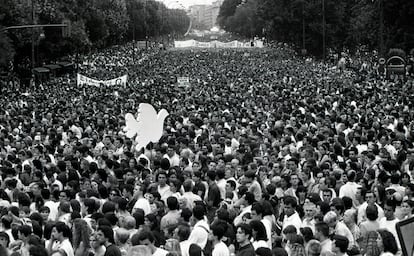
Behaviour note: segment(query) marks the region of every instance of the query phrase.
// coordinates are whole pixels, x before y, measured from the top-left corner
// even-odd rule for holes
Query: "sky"
[[[161,0],[170,8],[179,7],[180,4],[186,8],[187,8],[192,5],[205,4],[210,4],[216,0]]]

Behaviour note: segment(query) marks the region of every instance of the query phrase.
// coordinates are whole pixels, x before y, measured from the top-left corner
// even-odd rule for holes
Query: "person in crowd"
[[[363,236],[364,238],[368,231],[374,231],[378,230],[380,226],[378,220],[377,222],[378,216],[378,210],[376,206],[374,205],[368,205],[366,209],[366,216],[367,220],[363,221],[360,225],[360,230],[362,238]]]
[[[74,251],[74,255],[77,256],[85,256],[89,255],[90,247],[90,235],[91,237],[90,230],[88,225],[85,220],[79,219],[75,219],[73,223],[72,230],[73,235],[72,236],[72,243]]]
[[[52,234],[51,241],[49,245],[50,247],[49,251],[57,250],[61,250],[64,251],[67,256],[74,256],[74,250],[72,244],[69,239],[71,235],[71,233],[70,229],[65,223],[61,222],[57,222],[53,228],[52,230]]]
[[[378,235],[377,245],[381,250],[381,256],[387,256],[396,255],[398,251],[398,247],[394,236],[389,231],[380,229],[379,231],[378,229],[379,237]]]
[[[296,198],[289,196],[285,196],[283,199],[284,207],[284,211],[285,215],[283,221],[282,230],[288,226],[291,225],[295,226],[295,227],[298,232],[302,224],[302,221],[298,214],[296,210],[297,205],[297,201]]]
[[[177,225],[180,217],[179,206],[177,197],[171,196],[167,199],[167,203],[168,211],[162,218],[160,223],[160,227],[162,231],[165,230],[168,226]]]
[[[343,236],[339,235],[334,235],[332,241],[332,252],[337,256],[342,256],[347,255],[347,251],[349,246],[349,242],[347,238]]]
[[[316,256],[321,254],[321,245],[319,241],[317,240],[311,239],[307,244],[305,248],[305,252],[307,256]]]
[[[95,233],[93,234],[92,234],[89,240],[90,244],[90,248],[89,255],[100,256],[104,256],[106,251],[106,247],[100,243],[97,239],[96,233]]]
[[[332,255],[332,242],[329,237],[329,227],[327,223],[321,222],[322,223],[317,223],[315,227],[316,232],[315,234],[315,238],[319,241],[321,246],[321,250],[320,255],[323,256],[327,256]]]
[[[367,219],[366,212],[368,205],[372,205],[376,207],[378,212],[378,216],[377,219],[379,220],[384,217],[384,212],[381,206],[376,203],[376,198],[375,193],[371,192],[373,191],[368,191],[365,193],[365,197],[366,201],[358,208],[358,224],[360,224]]]
[[[205,210],[204,206],[200,205],[196,205],[193,210],[192,223],[193,228],[189,237],[188,240],[191,244],[194,243],[203,248],[206,246],[210,230],[209,224],[207,223],[205,215]]]
[[[265,227],[261,221],[257,220],[251,220],[249,224],[252,230],[253,243],[252,243],[255,250],[258,248],[263,247],[269,248],[270,250],[268,243],[268,238],[267,236]]]
[[[332,229],[332,233],[336,235],[341,235],[346,237],[348,241],[349,247],[352,248],[355,244],[355,242],[352,234],[348,228],[343,222],[343,221],[338,220],[338,217],[336,213],[332,211],[330,211],[324,216],[323,221],[328,224],[328,226]]]
[[[166,250],[156,247],[154,243],[154,237],[151,231],[143,231],[142,233],[136,234],[139,245],[144,245],[148,247],[153,255],[160,256],[165,256],[169,253]],[[134,245],[134,244],[135,243],[131,244]]]
[[[367,68],[369,54],[355,56],[354,60],[365,64],[363,69],[332,69],[329,63],[297,56],[291,46],[277,44],[247,52],[239,49],[171,51],[136,50],[134,44],[120,45],[79,56],[78,73],[103,81],[128,74],[126,86],[92,86],[89,79],[76,82],[73,75],[63,78],[58,74],[42,80],[41,86],[1,86],[0,135],[0,250],[25,256],[49,255],[121,255],[132,251],[144,254],[165,255],[167,246],[171,253],[190,255],[234,254],[239,255],[298,254],[319,255],[345,254],[343,235],[347,238],[350,255],[359,249],[365,254],[394,254],[401,244],[396,234],[396,223],[413,215],[414,153],[414,108],[412,97],[414,90],[412,78],[395,82],[380,79],[376,72]],[[140,107],[141,102],[151,103],[155,111],[150,111],[153,116],[163,108],[169,112],[163,123],[146,120],[148,131],[160,130],[161,138],[137,150],[139,132],[131,136],[130,125],[148,117]],[[191,88],[177,87],[174,74],[189,76]],[[130,112],[136,120],[125,116]]]
[[[251,242],[252,236],[252,229],[249,224],[240,224],[236,229],[236,240],[239,245],[239,249],[237,251],[236,255],[239,256],[254,256],[255,254],[255,250]]]
[[[106,249],[105,252],[104,256],[122,256],[120,249],[115,245],[114,236],[114,232],[112,228],[108,226],[99,226],[97,230],[96,237],[98,241],[101,245],[104,245]]]
[[[222,240],[224,235],[226,231],[226,227],[222,225],[218,224],[211,226],[211,233],[209,237],[209,238],[212,242],[213,249],[212,252],[212,256],[229,256],[230,254],[229,248],[226,246]]]

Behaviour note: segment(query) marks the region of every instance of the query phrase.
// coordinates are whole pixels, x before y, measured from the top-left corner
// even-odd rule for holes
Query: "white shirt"
[[[358,225],[367,219],[366,214],[366,209],[369,203],[365,202],[359,206],[358,210],[357,223]],[[379,221],[380,220],[385,216],[384,213],[383,209],[377,204],[375,203],[376,208],[377,206],[378,212],[378,216],[377,220]]]
[[[159,184],[157,189],[159,194],[160,194],[161,198],[165,203],[166,205],[166,202],[167,198],[173,193],[170,190],[170,186],[168,185],[163,186],[165,187],[161,187]]]
[[[261,247],[268,248],[270,249],[267,242],[263,240],[258,240],[260,241],[254,241],[252,244],[252,246],[254,247],[254,251],[255,250]]]
[[[166,154],[162,157],[165,158],[168,160],[169,160],[170,166],[171,167],[179,166],[180,164],[180,160],[178,154],[175,153],[172,157],[169,157],[168,154]]]
[[[57,202],[50,201],[46,201],[44,204],[44,206],[47,206],[49,208],[50,212],[49,217],[48,215],[48,220],[52,221],[56,221],[56,220],[58,216],[58,209],[59,203]]]
[[[343,222],[339,221],[336,225],[335,230],[335,234],[344,236],[348,239],[349,243],[348,249],[353,247],[352,246],[355,244],[354,238],[351,232],[348,228]]]
[[[180,242],[180,244],[181,256],[189,256],[189,248],[191,244],[190,243],[188,240],[187,240]]]
[[[298,234],[299,234],[301,225],[302,225],[302,222],[300,218],[298,213],[295,210],[295,213],[290,216],[285,215],[283,222],[282,229],[283,231],[287,226],[291,225],[295,226],[296,229]]]
[[[194,202],[197,201],[202,201],[201,197],[197,195],[190,191],[191,192],[184,192],[184,195],[183,193],[182,198],[185,198],[187,202],[187,207],[191,210],[192,210],[194,206]]]
[[[169,252],[163,249],[159,248],[155,249],[157,250],[151,255],[156,256],[166,256]]]
[[[134,205],[133,209],[133,213],[135,209],[141,209],[143,210],[145,215],[151,213],[151,208],[150,204],[148,200],[144,198],[139,198]]]
[[[215,245],[213,250],[212,252],[212,256],[229,256],[230,254],[228,247],[221,241]]]
[[[268,246],[266,246],[270,249],[272,249],[272,243],[271,239],[272,231],[271,233],[272,229],[272,224],[270,220],[268,219],[263,218],[261,221],[264,225],[266,230],[267,238],[268,238],[267,243]]]
[[[55,242],[52,246],[52,250],[63,250],[66,254],[68,256],[74,256],[74,253],[72,245],[69,240],[69,239],[65,238],[62,242],[56,241]]]
[[[216,183],[220,191],[221,199],[225,199],[226,189],[226,181],[225,179],[221,179],[217,181],[216,182]]]
[[[207,220],[200,220],[195,224],[193,229],[189,236],[188,241],[192,244],[194,243],[201,247],[201,249],[204,249],[206,245],[208,238],[209,233],[210,231],[209,226],[206,221]]]
[[[245,215],[247,213],[251,213],[251,208],[252,206],[250,205],[248,206],[243,208],[239,215],[235,218],[233,223],[234,223],[235,226],[237,226],[242,223],[243,219],[242,220],[243,215]]]
[[[352,182],[348,181],[346,184],[341,187],[339,193],[339,197],[341,198],[345,196],[350,197],[352,200],[355,208],[356,206],[356,196],[355,196],[359,187],[362,187],[354,182]]]
[[[397,224],[400,220],[396,218],[393,220],[388,221],[385,216],[384,218],[381,218],[379,222],[380,228],[381,229],[385,229],[392,233],[394,236],[396,240],[398,248],[401,248],[400,242],[398,236],[396,229],[396,222]]]

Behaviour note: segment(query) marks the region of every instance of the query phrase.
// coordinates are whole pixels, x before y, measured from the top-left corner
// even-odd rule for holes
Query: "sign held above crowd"
[[[163,133],[163,126],[165,118],[169,115],[168,111],[162,109],[157,113],[153,106],[147,103],[140,103],[138,110],[138,115],[136,119],[132,113],[127,113],[125,116],[126,127],[124,129],[128,138],[134,138],[137,144],[135,148],[138,151],[147,146],[151,142],[158,142],[161,137]]]

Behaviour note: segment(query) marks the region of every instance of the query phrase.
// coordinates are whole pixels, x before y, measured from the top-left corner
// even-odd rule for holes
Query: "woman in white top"
[[[268,239],[265,226],[264,225],[261,221],[256,220],[252,220],[249,224],[251,226],[252,230],[252,234],[253,240],[252,244],[255,250],[258,248],[263,247],[268,248],[270,249],[268,244],[267,241]]]

